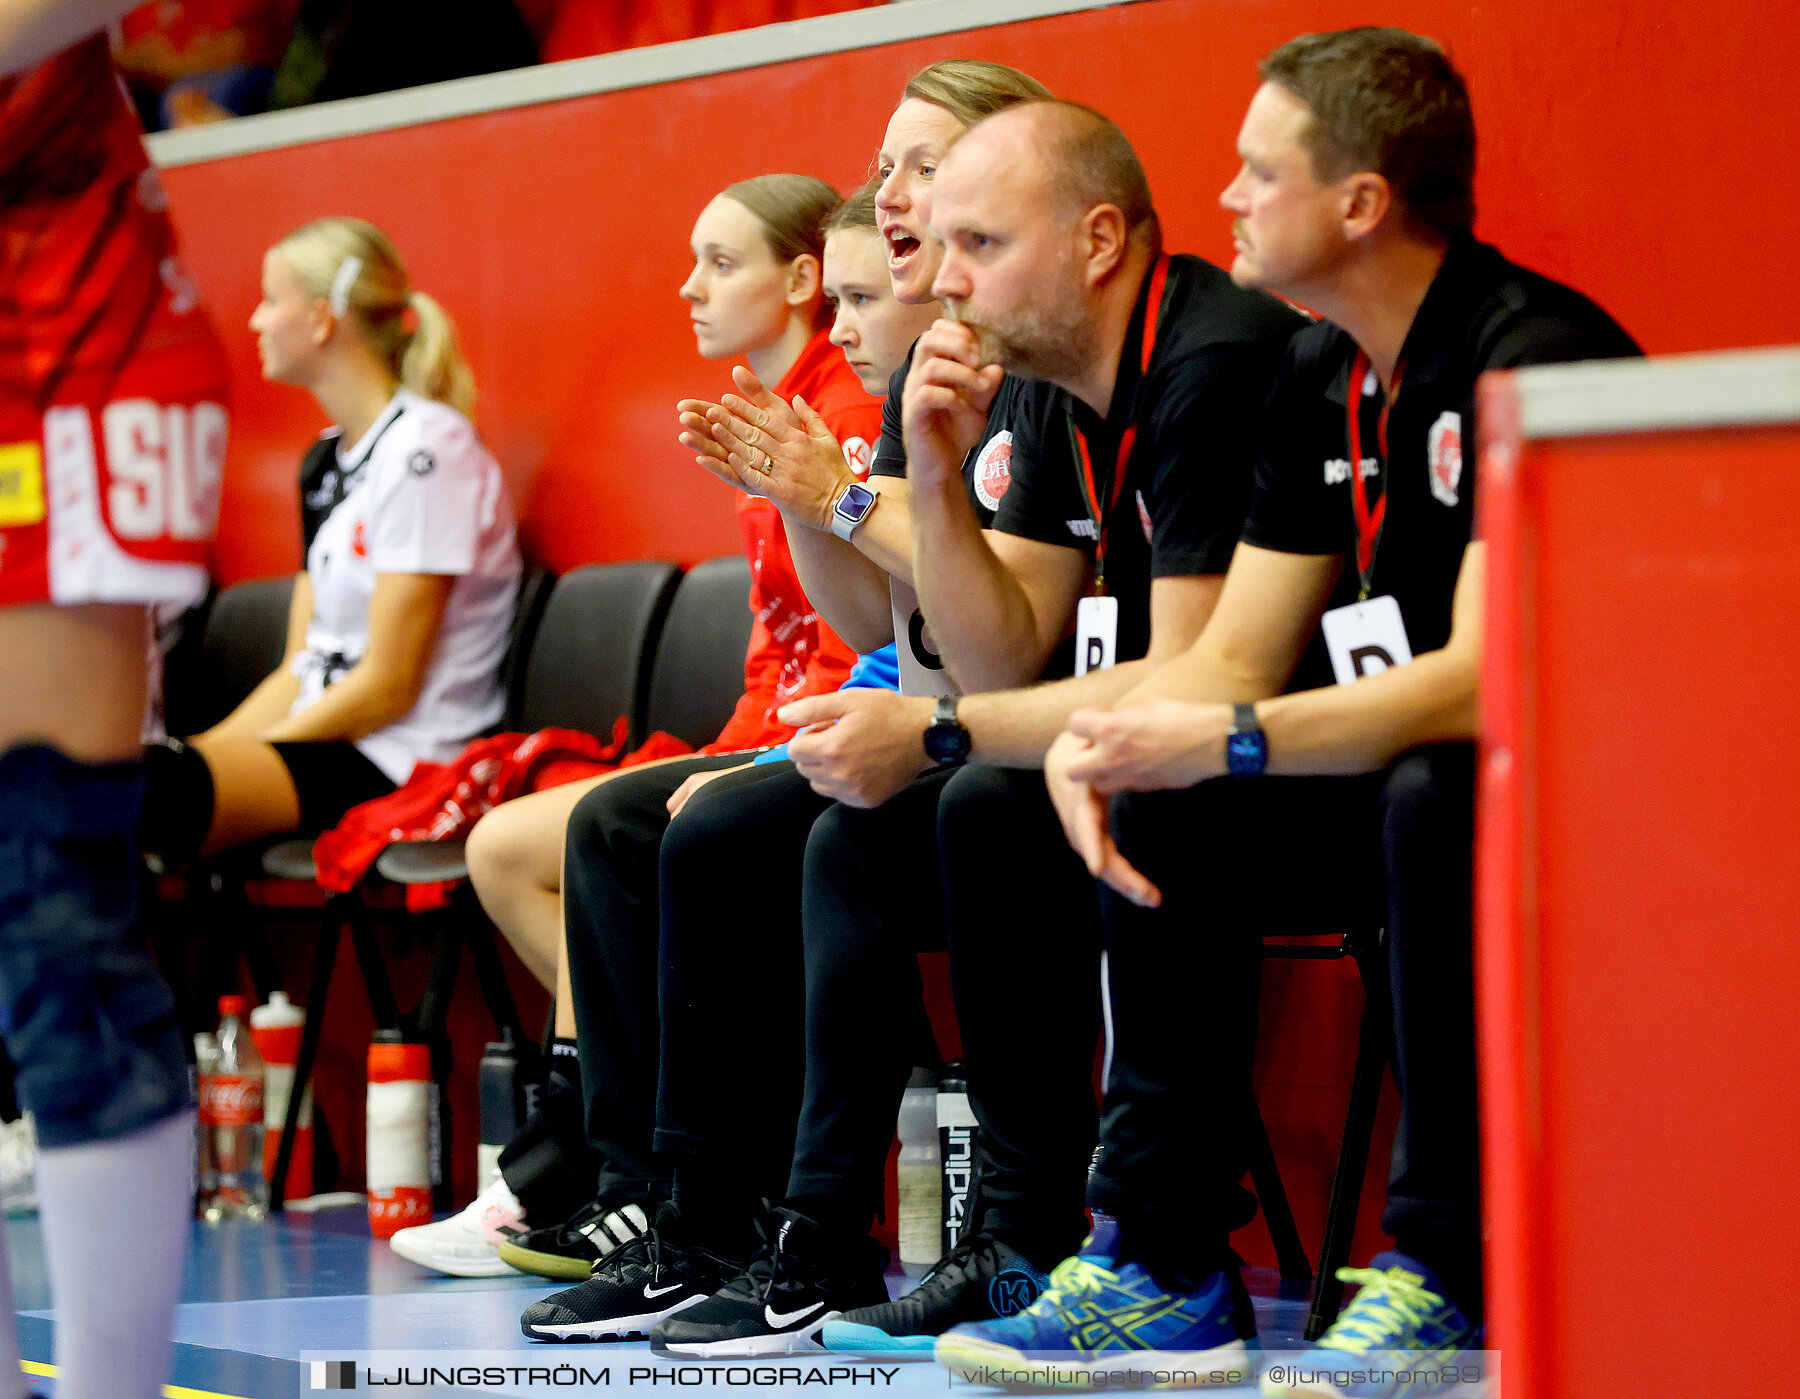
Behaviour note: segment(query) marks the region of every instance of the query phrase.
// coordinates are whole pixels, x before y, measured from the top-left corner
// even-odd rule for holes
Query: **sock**
[[[192,1203],[190,1169],[195,1127],[194,1112],[187,1110],[130,1135],[68,1147],[40,1149],[36,1166],[42,1233],[56,1313],[55,1347],[59,1399],[158,1399],[171,1370],[174,1309],[179,1298]],[[132,1202],[128,1228],[111,1206],[124,1199]]]
[[[20,1363],[9,1266],[3,1229],[0,1229],[0,1399],[26,1399],[27,1393]]]

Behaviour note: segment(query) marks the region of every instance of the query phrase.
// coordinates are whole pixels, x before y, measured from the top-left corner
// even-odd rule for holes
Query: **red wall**
[[[975,55],[1010,62],[1115,116],[1140,146],[1174,246],[1228,258],[1228,228],[1214,198],[1234,170],[1234,137],[1261,52],[1297,31],[1380,18],[1447,40],[1470,77],[1482,134],[1480,231],[1518,257],[1597,296],[1654,352],[1799,341],[1800,118],[1765,44],[1800,21],[1798,5],[1645,0],[1635,5],[1407,0],[1376,12],[1340,1],[1148,0],[1125,6],[177,168],[168,179],[190,261],[229,334],[238,388],[218,570],[226,581],[293,567],[298,558],[292,471],[319,418],[304,394],[260,384],[247,332],[261,250],[292,226],[321,213],[358,213],[385,226],[410,258],[418,283],[444,300],[460,323],[482,386],[481,425],[509,474],[533,551],[552,567],[652,553],[692,559],[737,547],[726,491],[698,473],[674,442],[674,400],[723,385],[722,370],[697,360],[675,291],[684,275],[690,222],[709,196],[731,180],[777,168],[819,173],[847,189],[862,178],[905,77],[937,58]]]

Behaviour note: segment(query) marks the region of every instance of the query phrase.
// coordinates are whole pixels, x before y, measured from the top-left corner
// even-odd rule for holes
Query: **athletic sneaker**
[[[33,1214],[38,1209],[35,1182],[36,1142],[33,1116],[26,1112],[14,1122],[0,1122],[0,1203],[6,1216],[11,1217]]]
[[[400,1229],[389,1240],[395,1253],[419,1265],[458,1277],[485,1278],[511,1275],[515,1270],[498,1256],[498,1246],[506,1237],[502,1229],[524,1227],[524,1211],[503,1178],[498,1176],[469,1206],[454,1216],[429,1224]]]
[[[622,1245],[647,1233],[650,1225],[642,1205],[632,1203],[616,1208],[602,1200],[591,1201],[562,1223],[533,1230],[512,1232],[498,1247],[498,1257],[517,1271],[554,1279],[577,1280],[589,1277],[595,1264]]]
[[[646,1234],[623,1244],[598,1263],[587,1281],[530,1306],[521,1317],[521,1329],[528,1338],[557,1341],[627,1340],[646,1336],[654,1326],[678,1312],[704,1302],[743,1265],[705,1249],[678,1242],[670,1226],[679,1222],[666,1204],[659,1212],[655,1226]]]
[[[1256,1374],[1249,1354],[1255,1344],[1254,1320],[1248,1297],[1234,1273],[1216,1271],[1193,1293],[1172,1293],[1159,1286],[1139,1262],[1118,1260],[1118,1224],[1108,1221],[1098,1226],[1079,1253],[1056,1267],[1047,1288],[1033,1305],[1013,1317],[958,1326],[940,1337],[934,1350],[938,1363],[975,1382],[996,1364],[1009,1369],[1014,1388],[1058,1388],[1084,1384],[1089,1373],[1133,1368],[1194,1370],[1197,1385],[1245,1385]]]
[[[1272,1366],[1261,1378],[1261,1393],[1274,1399],[1389,1399],[1397,1395],[1425,1395],[1444,1392],[1443,1385],[1418,1382],[1431,1370],[1478,1343],[1479,1330],[1449,1298],[1431,1269],[1404,1254],[1388,1252],[1375,1256],[1369,1269],[1343,1268],[1336,1274],[1341,1281],[1359,1285],[1359,1290],[1337,1320],[1297,1362]]]
[[[845,1310],[872,1306],[885,1299],[886,1250],[865,1236],[844,1241],[794,1209],[776,1208],[756,1222],[764,1245],[750,1265],[704,1302],[659,1324],[650,1335],[652,1350],[659,1354],[719,1357],[758,1356],[813,1350],[812,1338],[821,1326]]]
[[[1013,1316],[1030,1306],[1049,1283],[1048,1276],[1006,1243],[981,1232],[967,1236],[937,1263],[915,1289],[892,1301],[851,1311],[825,1324],[818,1338],[826,1350],[864,1354],[914,1353],[921,1359],[929,1358],[937,1337],[957,1324]]]

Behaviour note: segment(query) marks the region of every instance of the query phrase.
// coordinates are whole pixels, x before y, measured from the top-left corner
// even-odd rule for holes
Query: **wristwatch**
[[[1264,773],[1268,758],[1267,738],[1257,718],[1253,703],[1234,704],[1233,723],[1226,740],[1225,751],[1227,771],[1233,777],[1257,777]]]
[[[940,696],[937,701],[932,723],[924,730],[923,745],[927,756],[940,766],[959,765],[967,760],[972,744],[971,736],[968,730],[956,717],[958,696]]]
[[[851,482],[840,491],[831,508],[830,523],[832,533],[846,542],[867,517],[879,499],[878,494],[859,482]]]

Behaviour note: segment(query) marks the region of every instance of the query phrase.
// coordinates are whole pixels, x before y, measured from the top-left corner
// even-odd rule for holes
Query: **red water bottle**
[[[211,1071],[199,1075],[199,1119],[211,1145],[210,1190],[202,1193],[201,1213],[210,1224],[230,1218],[262,1219],[268,1210],[268,1185],[262,1170],[264,1065],[243,1022],[248,1006],[246,997],[230,995],[219,998],[220,1026],[216,1036],[218,1052]]]
[[[250,1010],[251,1035],[265,1063],[263,1166],[265,1179],[272,1181],[292,1092],[306,1012],[292,1004],[283,991],[272,991],[267,1004]],[[284,1196],[290,1200],[313,1194],[313,1113],[312,1090],[309,1082],[302,1096]]]
[[[367,1127],[367,1185],[371,1233],[377,1238],[390,1238],[397,1230],[431,1222],[433,1187],[431,1164],[431,1065],[428,1045],[402,1043],[397,1031],[377,1031],[368,1056]]]

